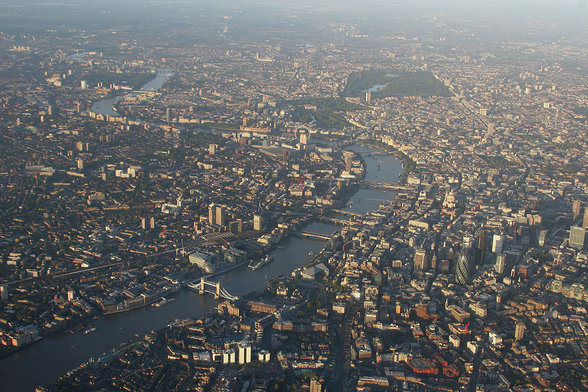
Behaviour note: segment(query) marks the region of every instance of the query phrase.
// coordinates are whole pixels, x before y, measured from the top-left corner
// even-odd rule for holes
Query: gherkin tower
[[[471,267],[472,269],[471,260],[471,238],[464,238],[464,246],[458,258],[456,270],[456,283],[463,285],[469,283],[471,276]]]

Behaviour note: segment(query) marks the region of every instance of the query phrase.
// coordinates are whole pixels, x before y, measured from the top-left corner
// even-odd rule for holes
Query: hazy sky
[[[162,5],[171,6],[175,4],[194,5],[212,4],[221,5],[251,4],[251,3],[277,6],[298,5],[306,5],[319,7],[326,5],[356,5],[361,7],[370,6],[382,6],[397,5],[409,7],[421,6],[425,5],[436,9],[451,8],[458,6],[462,7],[491,8],[520,8],[524,7],[535,8],[539,7],[573,9],[587,9],[587,0],[217,0],[213,2],[209,0],[17,0],[0,0],[0,4],[10,6],[60,6],[90,5],[98,7],[102,5],[109,6],[115,4],[129,4],[145,6]]]
[[[539,24],[556,24],[565,29],[572,28],[581,34],[588,29],[588,0],[212,0],[0,0],[0,21],[4,20],[6,24],[15,25],[14,17],[21,17],[26,22],[28,17],[46,21],[54,18],[62,24],[72,22],[85,23],[85,19],[104,23],[123,18],[130,23],[149,16],[173,23],[175,19],[198,15],[208,15],[212,10],[217,16],[238,14],[246,19],[248,15],[255,19],[263,14],[271,15],[272,19],[278,19],[296,13],[318,14],[322,17],[321,23],[340,22],[353,22],[354,18],[372,18],[379,20],[404,14],[414,16],[440,16],[444,22],[460,21],[464,17],[478,23],[502,25],[519,23],[527,25],[535,21]]]

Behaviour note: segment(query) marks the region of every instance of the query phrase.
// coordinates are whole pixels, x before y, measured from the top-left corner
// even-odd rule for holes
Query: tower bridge
[[[191,289],[197,292],[202,295],[206,293],[213,294],[215,297],[215,299],[223,298],[233,302],[240,297],[231,295],[225,288],[221,286],[220,282],[215,282],[207,281],[205,277],[201,277],[199,282],[195,281],[186,285]]]

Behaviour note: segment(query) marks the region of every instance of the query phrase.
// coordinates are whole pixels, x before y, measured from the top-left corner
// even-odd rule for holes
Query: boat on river
[[[96,328],[94,327],[92,327],[84,331],[84,334],[88,334],[92,333],[96,331]]]
[[[153,304],[154,307],[161,307],[175,300],[175,298],[165,299],[167,298],[163,297],[162,298],[160,301]]]
[[[258,262],[256,263],[251,263],[249,264],[249,268],[255,271],[256,270],[268,264],[272,261],[273,261],[273,256],[267,255],[267,256]]]

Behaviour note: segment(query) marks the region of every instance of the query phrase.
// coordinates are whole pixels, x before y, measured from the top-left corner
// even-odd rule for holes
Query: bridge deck
[[[322,234],[311,232],[301,231],[297,233],[298,235],[309,238],[313,238],[325,240],[328,240],[332,237],[329,235]]]
[[[225,288],[221,286],[220,282],[210,282],[205,280],[205,278],[201,278],[201,280],[190,283],[187,285],[189,288],[202,294],[205,293],[213,294],[218,298],[223,298],[232,301],[239,299],[239,297],[231,295]]]

